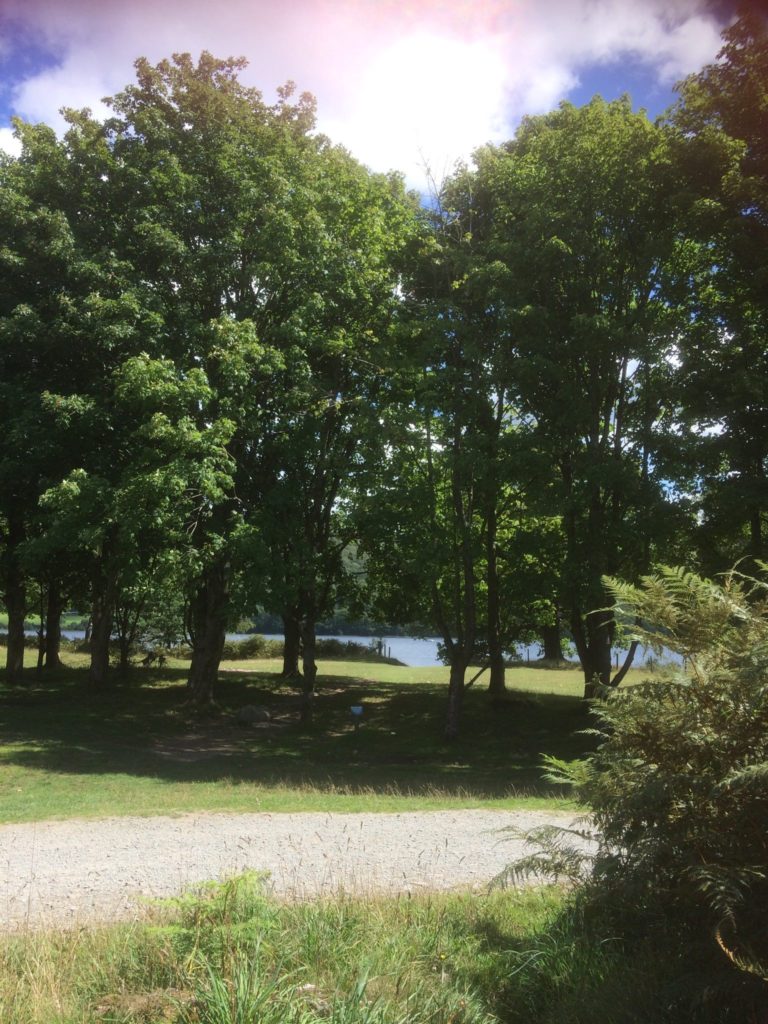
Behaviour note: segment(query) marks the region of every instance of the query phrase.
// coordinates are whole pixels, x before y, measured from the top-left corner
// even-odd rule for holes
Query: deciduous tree
[[[488,308],[499,318],[514,358],[509,360],[511,382],[521,414],[531,422],[533,444],[548,457],[557,486],[550,514],[561,516],[565,546],[562,593],[569,624],[583,667],[588,693],[594,681],[611,682],[610,651],[615,628],[602,578],[607,571],[632,576],[647,564],[663,501],[659,482],[654,480],[653,429],[664,405],[665,353],[671,348],[669,313],[660,296],[660,275],[675,238],[674,191],[664,133],[640,113],[633,113],[628,98],[609,104],[597,98],[581,109],[566,103],[549,115],[525,119],[513,141],[478,151],[475,189],[488,217],[477,226],[482,231]]]

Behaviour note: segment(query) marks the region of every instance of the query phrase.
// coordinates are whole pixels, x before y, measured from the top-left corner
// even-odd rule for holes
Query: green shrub
[[[601,694],[594,704],[600,746],[589,760],[567,765],[550,758],[550,769],[575,783],[580,800],[589,808],[599,845],[589,885],[593,903],[612,908],[626,938],[647,933],[650,923],[687,946],[689,964],[697,963],[696,978],[687,978],[686,995],[713,1014],[689,1019],[748,1020],[768,998],[768,605],[765,586],[732,573],[721,586],[681,570],[663,569],[637,587],[607,581],[627,621],[653,624],[636,630],[637,638],[659,650],[663,646],[685,657],[684,667],[669,669],[668,677]]]
[[[227,640],[224,645],[222,657],[226,660],[235,660],[257,658],[271,658],[283,656],[283,641],[269,640],[259,634],[253,634],[243,639],[233,640]]]
[[[379,653],[374,640],[369,644],[363,644],[341,638],[329,637],[316,640],[316,657],[330,660],[340,660],[370,662],[398,665],[404,664],[397,659]]]

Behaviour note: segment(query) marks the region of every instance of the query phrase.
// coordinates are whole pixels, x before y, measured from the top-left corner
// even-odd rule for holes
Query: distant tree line
[[[158,635],[184,635],[193,648],[188,697],[201,706],[213,700],[226,629],[257,608],[280,618],[285,636],[284,674],[302,679],[305,719],[311,715],[317,623],[338,607],[395,623],[424,622],[441,635],[451,665],[446,735],[457,736],[468,666],[479,658],[489,665],[491,694],[504,690],[504,651],[518,640],[537,638],[556,656],[566,630],[580,657],[587,689],[619,683],[635,651],[614,674],[610,654],[619,637],[605,575],[635,581],[656,562],[681,563],[707,574],[764,559],[768,441],[768,151],[768,33],[765,17],[753,11],[726,30],[719,61],[681,83],[677,105],[654,124],[625,97],[525,118],[512,141],[482,148],[424,205],[397,176],[372,173],[315,130],[315,100],[286,84],[272,105],[237,79],[244,61],[178,55],[155,66],[139,59],[135,82],[110,100],[110,117],[69,109],[63,138],[46,125],[17,123],[22,155],[0,158],[0,584],[8,621],[6,679],[22,679],[24,618],[32,610],[42,614],[45,668],[58,666],[59,619],[66,604],[91,610],[90,677],[94,688],[108,685],[110,640],[119,637],[124,661],[138,632],[151,622]]]

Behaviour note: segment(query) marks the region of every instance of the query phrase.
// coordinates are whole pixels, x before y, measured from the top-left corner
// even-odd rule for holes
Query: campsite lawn
[[[570,807],[567,794],[543,781],[540,766],[544,753],[573,758],[587,751],[590,740],[579,732],[590,722],[581,694],[581,674],[575,670],[512,669],[507,674],[509,693],[506,701],[492,703],[480,680],[467,694],[460,742],[447,745],[442,736],[447,676],[446,668],[411,668],[355,662],[321,662],[314,724],[307,731],[298,727],[298,692],[278,680],[278,661],[224,662],[219,692],[220,713],[202,719],[185,706],[185,664],[177,661],[158,669],[136,668],[101,694],[88,690],[83,656],[65,654],[68,666],[50,681],[29,671],[24,685],[11,688],[0,683],[0,822],[55,818],[204,811],[394,811],[470,807]],[[265,705],[273,716],[271,725],[244,729],[234,724],[234,713],[245,704]],[[364,706],[363,724],[356,734],[349,708],[358,702]]]

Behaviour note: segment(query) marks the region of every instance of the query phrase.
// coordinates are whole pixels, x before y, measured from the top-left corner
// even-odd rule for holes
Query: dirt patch
[[[193,994],[187,991],[171,988],[136,994],[123,993],[106,996],[93,1008],[98,1020],[113,1021],[116,1017],[132,1024],[172,1024],[177,1021],[180,1008],[192,1009],[195,1002]]]
[[[267,722],[254,723],[247,726],[241,726],[228,721],[224,723],[212,723],[206,726],[200,726],[186,733],[155,740],[149,745],[149,749],[153,754],[171,761],[186,763],[198,762],[245,753],[250,749],[248,740],[257,736],[261,737],[284,730],[291,723],[284,717]]]

